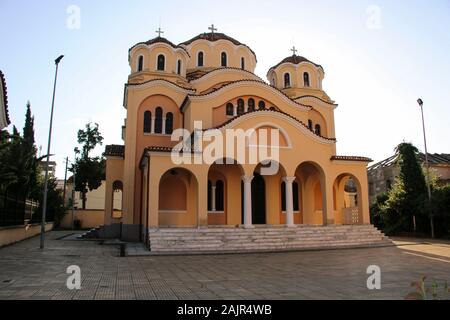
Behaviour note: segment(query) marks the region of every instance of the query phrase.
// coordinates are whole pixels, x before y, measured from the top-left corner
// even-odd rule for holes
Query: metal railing
[[[20,196],[10,193],[4,193],[0,195],[0,226],[6,226],[23,225],[32,220],[33,215],[39,205],[38,202],[26,199]]]

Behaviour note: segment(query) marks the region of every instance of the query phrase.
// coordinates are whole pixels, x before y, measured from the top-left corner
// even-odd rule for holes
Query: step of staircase
[[[392,246],[392,241],[376,228],[370,225],[334,226],[297,226],[293,227],[275,226],[259,226],[248,230],[241,227],[184,228],[175,228],[155,229],[149,231],[149,248],[154,254],[199,253],[224,253],[267,252],[328,249]]]

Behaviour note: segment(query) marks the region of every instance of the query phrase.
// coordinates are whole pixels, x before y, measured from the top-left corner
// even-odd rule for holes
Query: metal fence
[[[32,220],[34,212],[35,212],[39,205],[38,202],[32,201],[11,193],[0,194],[0,226],[7,226],[22,225]]]

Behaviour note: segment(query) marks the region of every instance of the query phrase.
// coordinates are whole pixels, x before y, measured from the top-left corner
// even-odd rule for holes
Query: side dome
[[[175,44],[163,37],[157,37],[148,41],[139,43],[129,49],[129,62],[131,70],[130,80],[136,80],[137,82],[144,81],[154,78],[167,78],[167,80],[178,81],[185,81],[187,66],[190,58],[189,54],[184,47]]]
[[[192,72],[199,70],[222,68],[236,68],[246,70],[253,73],[256,66],[257,60],[255,52],[248,46],[231,37],[221,33],[209,32],[211,33],[203,33],[191,39],[180,44],[190,54],[191,58],[188,67],[188,72]]]
[[[281,62],[270,68],[267,74],[267,78],[271,85],[283,91],[290,96],[297,96],[302,93],[307,94],[312,94],[312,91],[322,91],[322,83],[325,74],[322,66],[311,61],[304,57],[294,54],[294,55],[284,58]]]

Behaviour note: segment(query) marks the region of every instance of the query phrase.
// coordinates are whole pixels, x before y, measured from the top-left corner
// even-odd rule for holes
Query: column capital
[[[282,180],[283,182],[288,183],[293,183],[296,179],[296,177],[283,177]]]
[[[253,175],[251,176],[247,176],[245,175],[241,177],[242,181],[245,183],[251,183],[254,177]]]

